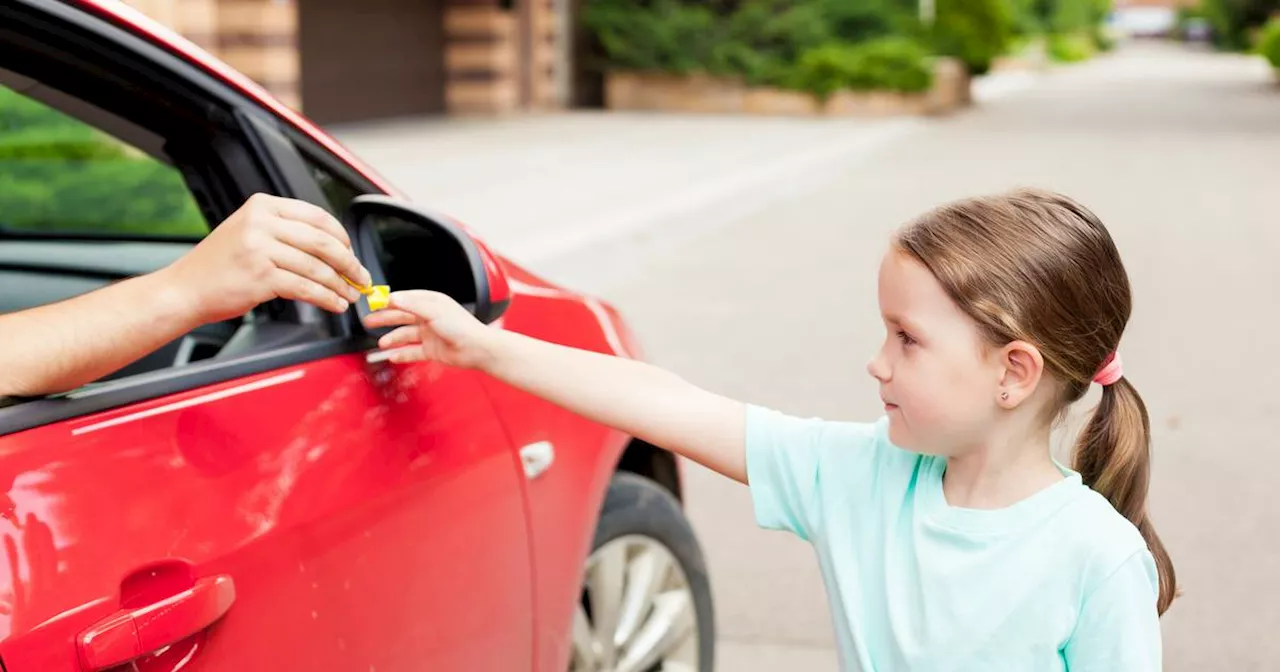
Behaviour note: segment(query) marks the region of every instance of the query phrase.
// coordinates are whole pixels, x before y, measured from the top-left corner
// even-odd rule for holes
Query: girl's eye
[[[915,345],[917,341],[904,331],[898,331],[897,336],[904,346]]]

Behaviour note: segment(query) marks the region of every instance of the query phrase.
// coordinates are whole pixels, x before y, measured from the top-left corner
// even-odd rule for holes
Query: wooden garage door
[[[299,36],[301,55],[301,78],[303,113],[319,123],[332,123],[444,112],[445,101],[443,0],[299,0]]]

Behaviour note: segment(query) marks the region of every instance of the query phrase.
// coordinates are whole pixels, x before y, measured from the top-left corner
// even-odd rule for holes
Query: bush
[[[1054,34],[1067,35],[1092,31],[1099,25],[1104,17],[1101,5],[1093,0],[1053,0],[1052,11],[1049,20],[1050,31]]]
[[[1258,53],[1268,60],[1274,69],[1280,70],[1280,18],[1272,18],[1264,27],[1261,32],[1257,48]]]
[[[886,88],[907,91],[927,88],[932,80],[926,47],[902,35],[913,34],[928,44],[936,35],[922,28],[915,19],[916,0],[599,0],[587,0],[582,13],[584,24],[599,40],[608,68],[686,74],[697,72],[741,78],[749,84],[805,90],[825,96],[841,88]],[[983,71],[1007,43],[1011,24],[1004,4],[1014,0],[939,0],[937,40],[975,68]]]
[[[583,23],[597,38],[611,67],[622,69],[686,74],[702,69],[712,61],[712,55],[717,42],[716,15],[706,6],[688,5],[676,0],[655,0],[646,6],[640,6],[633,0],[593,0],[583,5],[582,14]]]
[[[856,90],[883,89],[908,93],[926,91],[933,84],[932,60],[927,50],[919,43],[903,38],[886,38],[859,45],[853,49],[855,67],[849,82],[849,88]]]
[[[831,41],[833,37],[829,24],[821,6],[815,2],[805,2],[794,0],[748,0],[727,18],[728,39],[778,60],[790,63],[796,62],[802,53]]]
[[[789,84],[793,88],[811,93],[822,101],[827,100],[831,95],[845,87],[851,73],[856,67],[853,62],[852,48],[844,45],[828,45],[810,51],[803,55]]]
[[[838,41],[851,44],[886,37],[918,34],[918,0],[813,0],[819,4],[829,25],[832,36]]]
[[[1280,0],[1202,0],[1200,10],[1213,27],[1213,41],[1219,48],[1227,50],[1247,50],[1250,46],[1249,32],[1267,23],[1271,15],[1280,11]]]
[[[1066,62],[1086,60],[1099,51],[1110,51],[1115,45],[1113,39],[1104,26],[1105,19],[1110,10],[1110,0],[1052,0],[1048,20],[1049,34],[1049,54],[1055,60]]]
[[[761,85],[787,86],[794,75],[794,67],[803,53],[832,41],[833,36],[820,6],[814,2],[798,2],[794,0],[748,0],[724,19],[721,39],[713,49],[708,70],[714,73],[740,75],[750,84]]]
[[[1011,0],[1010,6],[1013,17],[1014,33],[1025,40],[1043,35],[1046,31],[1048,24],[1048,9],[1047,0]]]
[[[902,38],[884,38],[853,46],[829,45],[812,50],[803,55],[798,65],[795,80],[796,87],[812,93],[823,101],[842,89],[863,90],[886,90],[904,92],[918,92],[926,90],[932,85],[933,76],[928,52],[918,43]]]
[[[1093,39],[1090,35],[1077,33],[1064,35],[1059,34],[1050,36],[1048,43],[1048,54],[1055,61],[1066,63],[1070,63],[1088,60],[1095,54],[1096,46]]]
[[[1097,50],[1103,52],[1113,51],[1116,46],[1116,41],[1112,34],[1104,27],[1100,25],[1094,27],[1091,34],[1094,44]]]
[[[1014,17],[1012,4],[1006,0],[936,0],[936,18],[930,34],[932,42],[938,54],[953,56],[964,62],[972,75],[987,73],[994,59],[1007,51],[1014,36]]]

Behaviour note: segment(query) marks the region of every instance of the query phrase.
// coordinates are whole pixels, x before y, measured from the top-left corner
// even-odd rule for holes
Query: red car
[[[65,394],[0,407],[0,662],[5,672],[64,672],[104,669],[353,672],[635,670],[711,670],[714,639],[711,595],[699,546],[680,507],[680,468],[669,454],[483,376],[430,363],[400,366],[381,361],[355,310],[335,317],[303,304],[277,299],[236,320],[201,327],[114,375]],[[412,207],[327,135],[240,75],[169,32],[108,0],[6,0],[0,4],[0,314],[56,301],[169,264],[257,191],[312,201],[341,216],[376,282],[447,292],[498,327],[619,356],[640,356],[632,335],[611,306],[551,285],[496,254],[454,221]]]

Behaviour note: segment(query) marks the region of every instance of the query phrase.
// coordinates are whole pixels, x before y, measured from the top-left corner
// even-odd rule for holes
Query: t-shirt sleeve
[[[746,416],[746,455],[748,480],[758,525],[765,528],[790,531],[808,541],[814,541],[821,525],[821,487],[823,470],[832,468],[831,449],[837,447],[842,454],[858,452],[859,444],[868,445],[874,442],[873,426],[794,417],[762,407],[748,406]],[[842,470],[850,459],[842,459]]]
[[[1097,672],[1123,670],[1127,672],[1157,672],[1162,669],[1162,647],[1157,605],[1159,591],[1158,576],[1152,555],[1145,549],[1133,554],[1086,598],[1074,632],[1067,643],[1064,653],[1068,672]]]

